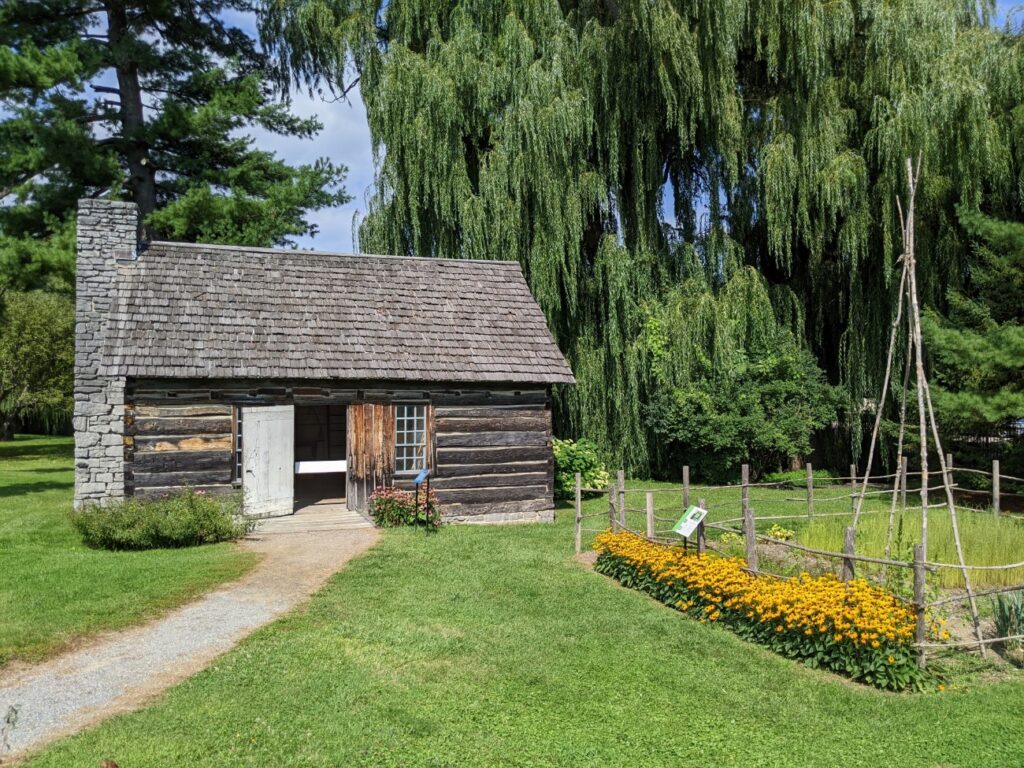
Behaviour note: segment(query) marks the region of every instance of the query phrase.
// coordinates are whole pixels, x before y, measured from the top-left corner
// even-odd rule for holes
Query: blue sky
[[[364,106],[357,86],[349,95],[348,102],[323,102],[317,97],[311,98],[305,94],[293,94],[293,111],[300,116],[316,115],[325,127],[314,141],[279,136],[262,131],[252,131],[257,147],[274,152],[292,164],[311,163],[319,157],[326,157],[337,164],[345,164],[349,170],[345,186],[353,200],[344,206],[315,212],[309,216],[318,226],[320,231],[316,236],[295,238],[299,247],[330,251],[351,252],[355,250],[353,240],[353,218],[366,212],[366,201],[372,192],[374,172],[370,136]]]

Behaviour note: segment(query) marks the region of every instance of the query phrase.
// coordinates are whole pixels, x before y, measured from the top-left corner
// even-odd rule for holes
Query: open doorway
[[[296,508],[327,502],[337,503],[344,501],[346,493],[347,444],[346,406],[333,405],[295,406],[294,448],[295,474],[294,496]]]

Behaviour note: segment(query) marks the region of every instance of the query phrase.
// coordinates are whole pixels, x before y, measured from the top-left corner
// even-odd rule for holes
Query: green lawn
[[[0,442],[0,666],[13,659],[36,660],[93,633],[134,623],[185,601],[226,580],[235,579],[255,563],[257,557],[230,543],[189,549],[120,553],[88,549],[68,521],[73,485],[72,443],[69,438],[19,437],[12,442]]]
[[[1024,709],[1024,683],[1007,680],[918,695],[885,694],[794,665],[715,626],[701,625],[572,561],[572,513],[564,509],[555,525],[444,528],[436,536],[408,530],[386,531],[380,543],[333,578],[305,609],[261,630],[206,671],[176,688],[149,709],[113,719],[38,756],[31,766],[95,766],[106,757],[123,766],[493,766],[497,765],[792,766],[1006,766],[1019,764],[1024,747],[1019,715]],[[600,498],[587,508],[602,509]]]

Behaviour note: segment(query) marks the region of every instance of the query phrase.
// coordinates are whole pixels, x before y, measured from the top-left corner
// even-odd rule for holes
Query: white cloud
[[[365,108],[357,85],[349,94],[346,102],[324,101],[317,96],[311,97],[306,93],[296,93],[292,100],[292,110],[296,115],[307,117],[316,115],[324,127],[314,139],[303,139],[277,135],[257,128],[247,131],[255,140],[254,147],[273,152],[292,165],[312,163],[318,158],[325,157],[335,163],[347,166],[349,171],[344,187],[354,199],[344,206],[311,213],[309,217],[320,229],[315,237],[296,238],[300,247],[329,251],[350,251],[354,250],[353,231],[353,216],[366,212],[366,201],[372,191],[374,172],[370,137]]]

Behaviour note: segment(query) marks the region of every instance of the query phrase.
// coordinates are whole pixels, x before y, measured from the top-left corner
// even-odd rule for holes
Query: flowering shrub
[[[441,513],[436,494],[431,490],[421,489],[419,493],[419,503],[417,507],[415,492],[403,490],[392,487],[381,487],[376,489],[370,497],[369,506],[370,515],[378,527],[394,527],[410,525],[423,525],[429,528],[438,528],[441,524]]]
[[[576,441],[556,439],[552,440],[555,466],[555,494],[560,498],[573,498],[575,491],[575,473],[580,472],[582,488],[603,489],[609,485],[610,476],[601,459],[596,445],[585,439]]]
[[[894,596],[859,579],[844,584],[833,576],[812,577],[806,573],[792,580],[758,578],[745,571],[746,562],[739,558],[720,558],[686,553],[680,548],[656,544],[634,534],[605,532],[597,537],[595,547],[599,552],[595,570],[618,580],[625,586],[645,592],[700,621],[722,623],[746,639],[766,645],[782,655],[886,689],[921,688],[928,676],[916,665],[912,642],[915,630],[915,614]]]

